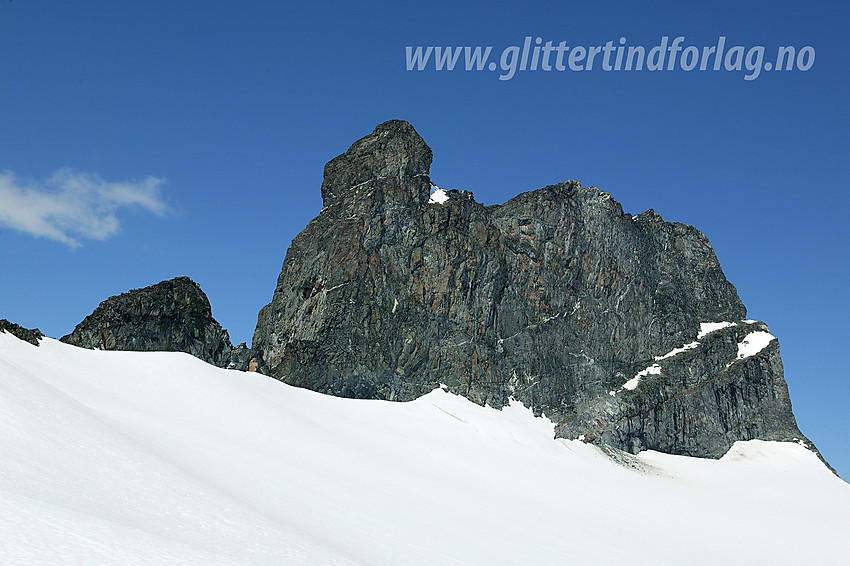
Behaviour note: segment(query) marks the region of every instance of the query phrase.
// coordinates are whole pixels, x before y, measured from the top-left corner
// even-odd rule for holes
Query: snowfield
[[[408,403],[340,399],[294,388],[264,376],[215,368],[186,354],[88,351],[45,338],[39,348],[0,332],[0,562],[4,565],[236,565],[327,564],[398,565],[541,564],[610,565],[847,564],[850,527],[850,486],[831,473],[814,454],[796,443],[738,442],[722,460],[713,461],[647,452],[634,456],[555,438],[553,425],[517,402],[499,412],[440,390]]]

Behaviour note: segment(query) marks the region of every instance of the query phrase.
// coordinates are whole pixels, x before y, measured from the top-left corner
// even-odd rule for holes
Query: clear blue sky
[[[700,7],[687,3],[558,2],[507,6],[432,2],[407,5],[364,2],[291,6],[289,2],[59,2],[2,0],[0,12],[0,316],[58,337],[67,333],[106,297],[183,274],[198,281],[212,302],[214,315],[238,342],[250,342],[259,309],[270,300],[284,255],[292,238],[320,211],[322,166],[379,123],[395,117],[411,121],[435,152],[431,178],[442,187],[471,189],[484,204],[501,203],[517,193],[570,178],[607,190],[633,215],[652,207],[667,220],[693,224],[706,233],[753,319],[765,320],[779,340],[798,424],[845,477],[850,476],[850,385],[846,361],[848,305],[848,179],[850,175],[850,49],[847,42],[849,3],[716,2]],[[684,46],[710,46],[726,35],[727,45],[764,46],[767,62],[781,45],[812,46],[817,56],[809,71],[765,72],[750,82],[739,71],[602,71],[562,72],[520,71],[509,81],[499,81],[497,72],[405,70],[405,46],[493,46],[492,60],[528,35],[572,46],[597,46],[624,38],[649,50],[665,37],[685,36]]]

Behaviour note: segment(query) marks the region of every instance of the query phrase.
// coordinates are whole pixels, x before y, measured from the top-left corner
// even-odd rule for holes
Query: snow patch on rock
[[[737,325],[737,322],[712,322],[708,323],[700,323],[700,330],[697,336],[698,340],[702,338],[711,333],[721,329]]]
[[[443,204],[448,201],[449,197],[445,190],[433,185],[435,189],[431,194],[429,200],[429,204]]]
[[[749,334],[738,344],[738,351],[737,360],[744,359],[756,355],[769,345],[769,343],[776,338],[769,333],[764,331],[757,331]]]

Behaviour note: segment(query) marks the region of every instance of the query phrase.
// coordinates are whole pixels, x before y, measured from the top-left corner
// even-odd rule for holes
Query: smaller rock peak
[[[62,342],[90,349],[143,351],[176,351],[185,352],[217,366],[238,369],[247,369],[250,350],[245,346],[233,348],[227,332],[213,317],[209,300],[198,284],[187,276],[181,276],[107,298],[69,334],[61,338]]]
[[[369,182],[383,182],[397,198],[425,205],[429,196],[429,179],[432,151],[422,138],[408,122],[401,120],[390,120],[377,126],[372,133],[355,142],[345,153],[328,162],[325,167],[322,194],[325,207],[353,194]]]

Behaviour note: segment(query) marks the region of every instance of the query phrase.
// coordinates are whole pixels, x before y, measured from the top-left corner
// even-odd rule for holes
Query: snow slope
[[[610,456],[592,445],[554,439],[552,424],[517,403],[498,412],[439,390],[410,403],[339,399],[295,388],[260,375],[217,369],[186,354],[88,351],[45,339],[38,348],[0,332],[0,562],[4,564],[214,565],[345,564],[393,565],[526,564],[848,564],[846,537],[850,529],[850,486],[829,472],[813,454],[795,443],[741,442],[719,462],[648,452],[633,456],[618,452]]]

